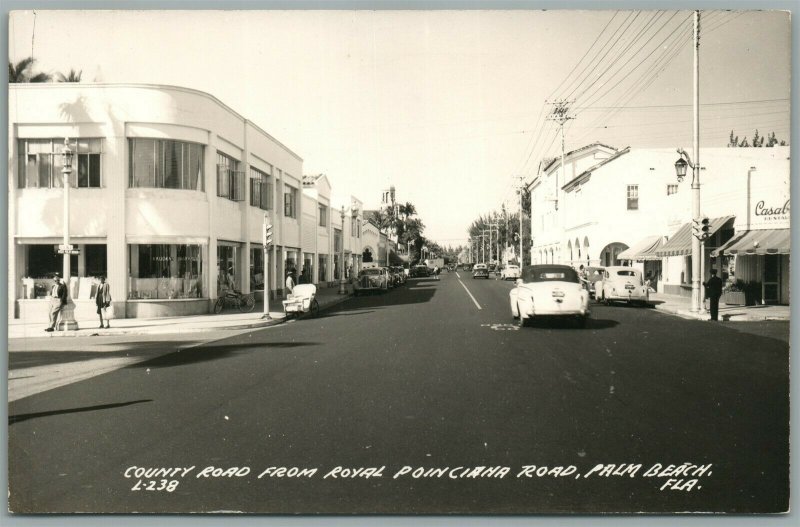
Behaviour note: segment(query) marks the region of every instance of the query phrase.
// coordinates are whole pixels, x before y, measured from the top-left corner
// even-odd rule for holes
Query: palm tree
[[[58,82],[81,82],[82,70],[77,72],[71,68],[69,72],[66,76],[62,72],[57,73]]]
[[[9,62],[9,83],[34,83],[49,82],[51,79],[50,75],[43,73],[34,73],[31,70],[36,60],[32,57],[28,57],[15,64]]]

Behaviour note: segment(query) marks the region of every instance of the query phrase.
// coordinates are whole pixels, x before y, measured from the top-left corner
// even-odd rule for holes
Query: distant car
[[[478,278],[484,278],[489,279],[489,271],[487,265],[482,263],[480,263],[475,265],[473,268],[473,279]]]
[[[601,279],[595,283],[595,298],[600,301],[608,304],[613,301],[624,301],[630,303],[635,303],[644,305],[649,303],[649,290],[643,279],[641,271],[632,267],[618,266],[605,268]]]
[[[357,296],[366,292],[373,291],[388,291],[390,278],[387,268],[375,267],[362,270],[354,283],[354,295]]]
[[[461,269],[465,271],[471,271],[473,266],[473,264],[469,263],[465,263],[461,265]]]
[[[585,267],[584,270],[584,285],[589,292],[591,298],[595,298],[595,288],[596,282],[602,280],[605,268],[601,267]]]
[[[500,274],[500,278],[504,280],[515,279],[520,278],[520,270],[519,266],[513,264],[509,264],[503,268]]]
[[[574,318],[581,327],[585,327],[590,316],[589,297],[588,292],[582,285],[576,270],[567,265],[531,265],[523,268],[516,287],[511,290],[509,297],[512,316],[522,328],[532,319],[544,316],[569,317]]]
[[[398,266],[394,266],[390,268],[394,276],[397,285],[403,285],[406,281],[406,276],[402,267]]]

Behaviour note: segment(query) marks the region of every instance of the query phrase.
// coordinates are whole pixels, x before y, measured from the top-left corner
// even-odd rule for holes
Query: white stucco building
[[[648,273],[660,292],[690,295],[691,279],[691,172],[682,183],[677,181],[674,164],[679,156],[674,149],[619,149],[595,143],[566,154],[562,171],[560,157],[548,163],[528,183],[532,199],[531,231],[533,240],[531,254],[533,263],[564,263],[575,267],[616,265],[632,262]],[[712,265],[747,282],[767,284],[760,297],[762,301],[785,303],[789,302],[789,147],[767,148],[713,148],[701,150],[701,212],[710,219],[712,235],[705,243],[705,280]],[[762,247],[761,253],[748,256],[740,249],[738,258],[726,258],[724,245],[734,237],[755,229],[770,229],[769,247]],[[754,209],[761,203],[761,210],[781,210],[768,221]]]
[[[271,296],[281,296],[287,269],[305,273],[317,283],[332,279],[333,227],[329,181],[324,177],[303,183],[303,159],[275,138],[213,96],[181,86],[51,83],[9,85],[9,236],[8,315],[47,321],[47,302],[44,297],[52,283],[51,274],[62,270],[62,258],[55,251],[63,236],[61,154],[65,136],[75,154],[70,195],[70,241],[81,253],[72,256],[70,290],[76,304],[76,320],[96,320],[93,299],[96,277],[107,275],[117,318],[207,313],[231,277],[239,290],[263,292],[265,275],[262,240],[264,216],[273,224],[274,237],[269,252],[268,286]]]

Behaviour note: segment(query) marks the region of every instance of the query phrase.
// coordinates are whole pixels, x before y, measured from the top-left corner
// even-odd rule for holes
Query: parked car
[[[520,278],[520,269],[518,265],[510,264],[503,268],[500,274],[500,278],[504,280],[515,279]]]
[[[482,263],[474,264],[473,271],[473,279],[478,278],[484,278],[489,279],[489,271],[487,265]]]
[[[415,265],[411,270],[410,277],[414,278],[427,277],[430,275],[430,269],[425,265]]]
[[[354,283],[354,295],[357,296],[366,292],[373,291],[388,291],[390,278],[387,268],[373,267],[361,271]]]
[[[582,285],[576,270],[567,265],[531,265],[523,268],[519,279],[509,295],[512,318],[517,320],[520,327],[525,326],[532,319],[544,316],[570,317],[575,319],[581,327],[585,327],[590,316],[589,297],[588,292]]]
[[[595,298],[595,288],[596,282],[602,280],[605,268],[601,267],[585,267],[584,270],[584,285],[589,292],[591,298]]]
[[[602,275],[602,279],[595,283],[595,298],[600,301],[608,304],[613,301],[624,301],[630,303],[646,304],[649,303],[649,290],[643,279],[641,271],[632,267],[618,266],[604,268]]]

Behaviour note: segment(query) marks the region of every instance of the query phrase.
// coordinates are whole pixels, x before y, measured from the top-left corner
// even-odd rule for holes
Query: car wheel
[[[524,328],[528,323],[528,319],[527,319],[523,317],[518,304],[517,305],[517,310],[518,316],[516,320],[518,328]]]

